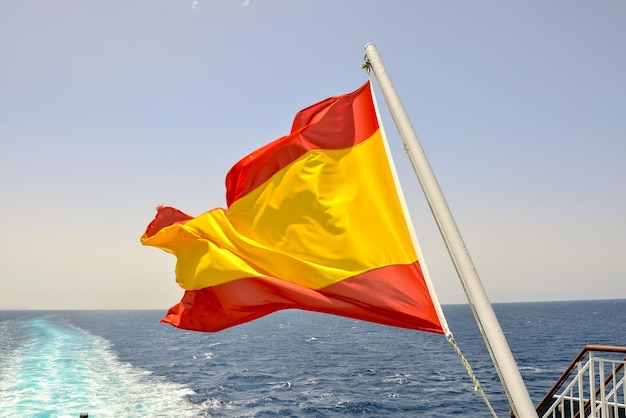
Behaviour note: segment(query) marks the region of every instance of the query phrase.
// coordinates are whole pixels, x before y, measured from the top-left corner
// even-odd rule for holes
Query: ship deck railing
[[[626,383],[625,379],[626,359],[626,347],[595,345],[587,345],[579,353],[538,406],[537,411],[540,418],[626,418]]]

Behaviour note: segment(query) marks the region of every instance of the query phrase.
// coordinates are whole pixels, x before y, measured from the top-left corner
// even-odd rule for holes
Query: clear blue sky
[[[34,0],[2,2],[0,15],[0,308],[168,308],[183,295],[174,280],[174,257],[138,243],[158,204],[172,205],[194,216],[224,203],[224,177],[230,166],[250,151],[288,132],[295,112],[328,96],[350,92],[367,80],[361,66],[365,43],[375,42],[397,88],[439,180],[489,296],[495,302],[575,299],[626,298],[626,163],[626,1],[384,1],[198,0],[159,0],[128,1]],[[464,302],[464,296],[385,108],[384,121],[426,261],[442,304]]]

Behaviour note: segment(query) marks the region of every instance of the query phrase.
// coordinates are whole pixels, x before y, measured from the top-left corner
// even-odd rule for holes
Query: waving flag
[[[353,93],[329,98],[303,110],[296,115],[290,134],[274,141],[247,156],[234,165],[226,177],[228,210],[217,208],[194,218],[170,207],[159,207],[155,218],[141,238],[143,244],[160,248],[177,256],[176,279],[185,292],[181,302],[171,308],[162,321],[180,328],[202,331],[216,331],[253,320],[278,310],[294,308],[332,314],[394,326],[439,333],[443,331],[424,279],[400,201],[378,122],[369,81]]]

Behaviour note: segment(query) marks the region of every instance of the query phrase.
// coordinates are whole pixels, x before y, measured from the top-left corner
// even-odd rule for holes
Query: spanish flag
[[[216,208],[195,218],[171,207],[161,207],[141,238],[143,244],[159,248],[177,256],[176,280],[185,291],[182,300],[170,309],[162,321],[184,329],[203,331],[217,331],[253,320],[278,310],[294,308],[343,316],[387,325],[438,333],[443,331],[424,278],[400,200],[373,101],[369,80],[355,92],[326,99],[299,112],[294,119],[291,133],[272,142],[248,155],[233,166],[226,178],[227,209]]]

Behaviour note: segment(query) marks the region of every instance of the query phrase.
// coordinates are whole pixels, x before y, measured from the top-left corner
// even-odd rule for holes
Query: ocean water
[[[319,417],[359,416],[364,417],[486,417],[491,416],[455,353],[443,336],[389,327],[329,315],[288,310],[217,333],[186,332],[158,322],[164,311],[0,311],[0,417],[78,417],[85,411],[90,418],[115,417]],[[536,405],[585,344],[626,345],[626,300],[495,304],[495,310],[533,400]],[[443,306],[449,325],[499,416],[508,417],[509,406],[468,306],[462,305]]]

